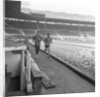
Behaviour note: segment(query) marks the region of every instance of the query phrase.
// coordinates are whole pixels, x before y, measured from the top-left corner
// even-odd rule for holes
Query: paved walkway
[[[44,89],[44,87],[41,94],[53,94],[68,93],[76,93],[89,92],[93,92],[95,91],[95,87],[87,81],[82,78],[66,67],[65,66],[54,59],[50,57],[48,60],[47,55],[40,51],[39,56],[37,59],[35,55],[35,50],[33,46],[31,45],[29,45],[29,46],[32,56],[42,71],[43,69],[44,73],[45,71],[46,73],[55,84],[57,86],[54,88],[48,89]]]

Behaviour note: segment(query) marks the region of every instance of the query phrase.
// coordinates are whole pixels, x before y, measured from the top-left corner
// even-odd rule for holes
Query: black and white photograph
[[[5,58],[4,71],[4,77],[5,81],[4,82],[3,93],[5,97],[22,96],[28,96],[43,95],[62,94],[66,94],[66,97],[68,94],[83,93],[95,93],[95,14],[94,3],[93,5],[94,0],[3,0],[4,12],[3,18],[4,24],[4,29],[3,33]]]

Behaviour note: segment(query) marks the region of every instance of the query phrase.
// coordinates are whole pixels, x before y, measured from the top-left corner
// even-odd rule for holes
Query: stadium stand
[[[65,25],[50,24],[46,24],[46,30],[45,28],[45,24],[38,24],[39,28],[42,30],[41,34],[46,34],[46,32],[48,32],[52,34],[53,35],[55,35],[55,31],[57,31],[57,33],[63,36],[63,35],[74,36],[80,36],[80,33],[85,34],[89,34],[93,36],[95,36],[95,32],[94,34],[95,30],[95,29],[96,28],[92,27],[83,26],[79,28],[79,26]],[[33,31],[37,29],[37,23],[27,22],[14,21],[6,20],[7,23],[17,29],[25,29],[22,31],[26,31],[27,35],[29,32],[29,34],[33,34],[35,32]],[[8,26],[7,24],[6,27]]]
[[[11,26],[5,22],[5,28],[11,28]]]
[[[62,35],[71,36],[80,36],[80,33],[86,35],[86,34],[90,34],[91,36],[95,36],[95,22],[93,21],[87,21],[74,19],[74,20],[70,18],[71,19],[63,18],[65,19],[60,18],[61,14],[60,13],[58,17],[57,15],[59,14],[55,13],[54,13],[50,15],[50,14],[49,12],[49,16],[44,13],[35,13],[33,12],[29,14],[27,14],[24,12],[22,12],[21,7],[21,2],[16,2],[18,3],[12,2],[8,2],[10,1],[6,0],[5,5],[6,5],[5,8],[5,19],[6,25],[4,26],[9,27],[7,24],[11,25],[12,26],[17,29],[21,29],[21,30],[25,31],[26,35],[27,33],[32,34],[35,32],[32,30],[36,30],[38,27],[41,31],[41,34],[44,34],[48,32],[52,34],[52,35],[56,35],[55,32],[56,31],[59,35],[64,36]],[[13,6],[14,8],[14,9],[12,8]],[[49,17],[50,16],[52,17]],[[89,17],[88,18],[89,20]]]
[[[18,30],[9,28],[8,30],[6,27],[5,31],[9,34],[20,34],[22,33]]]
[[[35,34],[35,30],[31,29],[22,29],[25,34],[30,35],[34,35]]]

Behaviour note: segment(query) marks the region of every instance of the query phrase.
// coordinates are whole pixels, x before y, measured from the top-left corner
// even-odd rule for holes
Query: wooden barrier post
[[[25,56],[24,58],[25,54],[25,51],[23,49],[21,52],[21,82],[20,89],[21,91],[25,90],[25,86],[26,88],[25,83],[26,83],[25,80]]]
[[[27,49],[27,91],[28,93],[32,93],[33,92],[31,79],[31,67],[29,55],[29,51]]]

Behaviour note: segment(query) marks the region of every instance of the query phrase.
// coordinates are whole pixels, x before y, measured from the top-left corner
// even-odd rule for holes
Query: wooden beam
[[[18,50],[26,50],[26,46],[21,46],[17,47],[7,47],[6,46],[5,51],[9,51]]]

